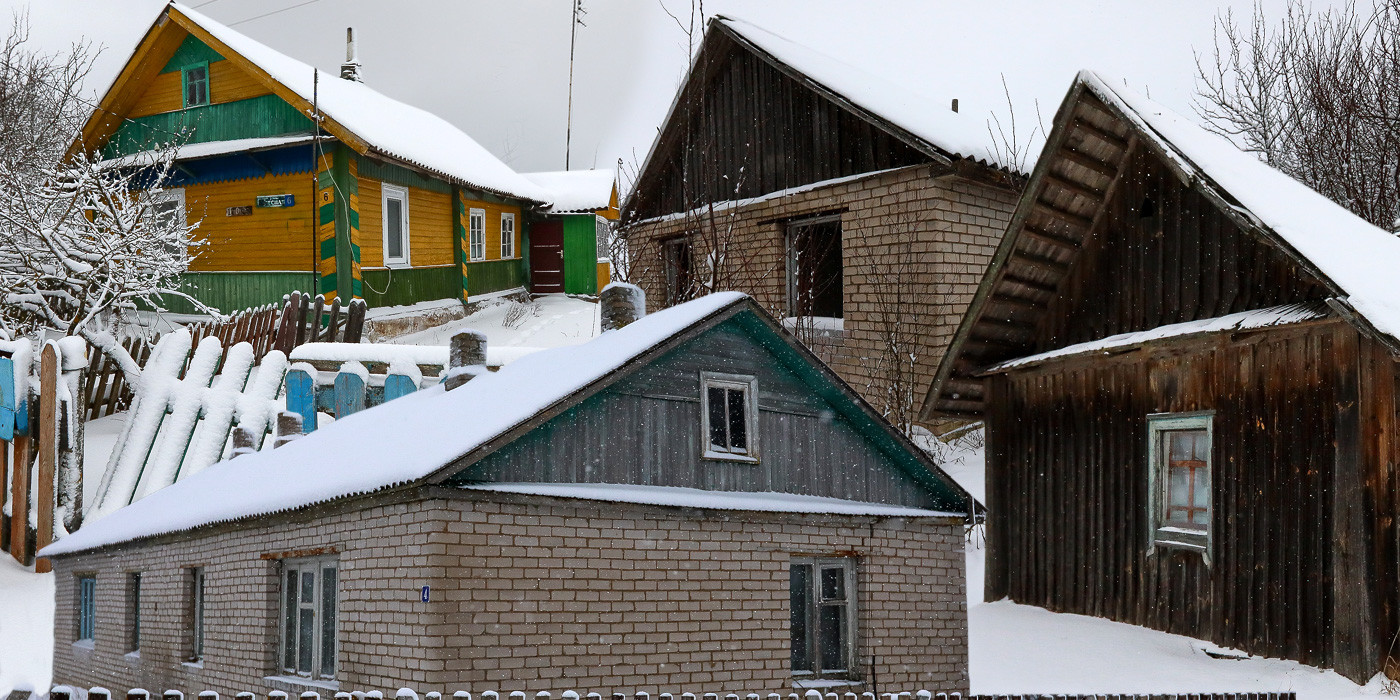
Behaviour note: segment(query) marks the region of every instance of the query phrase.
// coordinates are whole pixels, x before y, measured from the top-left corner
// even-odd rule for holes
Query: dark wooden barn
[[[1005,237],[930,387],[924,415],[986,419],[988,535],[986,596],[1153,627],[1260,654],[1331,667],[1360,682],[1385,668],[1400,622],[1396,463],[1396,363],[1400,317],[1390,306],[1400,290],[1400,240],[1149,100],[1083,72],[1069,91]]]

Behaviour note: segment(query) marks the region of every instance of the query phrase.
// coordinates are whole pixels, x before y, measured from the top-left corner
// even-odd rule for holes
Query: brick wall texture
[[[922,165],[882,172],[717,211],[641,222],[627,231],[631,252],[630,280],[644,288],[653,309],[665,303],[665,277],[660,242],[688,235],[693,242],[693,268],[702,279],[710,268],[710,249],[725,247],[719,287],[747,292],[779,319],[786,314],[785,221],[840,211],[842,230],[844,332],[836,337],[798,332],[798,336],[878,409],[890,414],[892,397],[914,397],[914,410],[921,406],[939,362],[977,288],[1008,225],[1020,194],[1013,190],[954,175],[936,177],[931,166]],[[896,338],[900,357],[914,356],[912,367],[900,368],[885,349]]]
[[[263,677],[278,675],[279,559],[331,549],[339,560],[339,687],[349,690],[549,690],[678,692],[682,689],[788,692],[792,686],[789,657],[789,558],[796,556],[857,556],[857,647],[864,687],[968,691],[962,525],[956,519],[729,513],[530,497],[429,494],[398,502],[282,518],[259,525],[57,558],[54,682],[81,687],[197,691],[265,693],[276,685]],[[205,567],[206,637],[202,668],[183,663],[189,652],[189,567]],[[96,573],[96,634],[92,649],[76,645],[77,575]],[[127,583],[132,572],[142,573],[140,657],[131,653]],[[420,588],[432,586],[431,602],[421,603]]]

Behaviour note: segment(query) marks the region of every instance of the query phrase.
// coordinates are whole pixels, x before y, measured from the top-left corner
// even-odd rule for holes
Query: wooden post
[[[347,371],[343,368],[337,375],[334,383],[335,409],[335,418],[340,419],[361,411],[366,407],[366,382],[361,375],[353,371]],[[363,371],[363,366],[358,363],[345,363],[357,367]]]
[[[60,358],[55,344],[47,343],[41,353],[39,415],[35,493],[36,527],[36,552],[52,542],[54,527],[55,486],[56,464],[58,453],[58,409],[57,386],[59,380]],[[51,570],[49,560],[38,559],[35,567],[36,573],[46,573]]]
[[[306,371],[299,369],[293,369],[287,373],[285,381],[286,385],[286,401],[287,409],[300,415],[302,419],[302,424],[305,431],[310,432],[317,429],[317,415],[315,378]]]
[[[302,427],[302,415],[289,411],[280,411],[277,416],[276,423],[276,434],[273,447],[278,448],[303,436]]]
[[[27,549],[30,468],[29,464],[30,440],[29,435],[17,435],[14,443],[13,478],[11,482],[11,522],[9,547],[11,555],[22,565],[27,565],[29,561]]]

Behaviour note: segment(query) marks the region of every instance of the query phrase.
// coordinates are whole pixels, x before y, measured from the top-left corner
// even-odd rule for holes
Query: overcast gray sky
[[[1210,49],[1215,15],[1226,7],[1247,18],[1255,0],[1149,2],[1096,0],[707,0],[704,12],[731,14],[937,97],[959,98],[963,113],[1006,112],[1000,77],[1004,75],[1021,120],[1029,119],[1037,100],[1047,122],[1078,69],[1088,67],[1119,77],[1170,107],[1190,114],[1196,52]],[[283,52],[327,70],[335,70],[343,57],[344,27],[356,26],[366,82],[380,91],[448,118],[520,172],[563,168],[572,0],[192,0],[191,6]],[[685,35],[665,10],[689,19],[691,0],[585,0],[585,26],[579,28],[575,66],[573,168],[609,167],[622,158],[629,163],[643,159],[688,63]],[[105,47],[91,81],[95,91],[106,87],[165,2],[161,0],[0,0],[29,11],[36,41],[54,49],[83,36]],[[1287,0],[1260,0],[1267,13],[1277,17]]]

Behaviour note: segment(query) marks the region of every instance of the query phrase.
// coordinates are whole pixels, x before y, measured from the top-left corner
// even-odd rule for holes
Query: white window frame
[[[501,249],[500,253],[501,259],[514,259],[516,256],[515,243],[517,219],[515,213],[501,213],[500,227]],[[509,234],[507,230],[506,222],[509,222]]]
[[[485,229],[486,213],[484,209],[478,208],[470,208],[468,218],[469,260],[474,262],[485,260]]]
[[[409,196],[407,188],[386,183],[381,186],[381,219],[383,262],[386,267],[406,267],[411,265]],[[390,257],[389,252],[389,209],[388,202],[392,199],[398,200],[400,204],[400,228],[403,239],[401,245],[403,255],[396,257]]]
[[[1147,417],[1148,526],[1149,540],[1147,544],[1148,554],[1154,554],[1158,548],[1187,550],[1200,553],[1206,563],[1210,564],[1213,541],[1214,499],[1214,438],[1213,433],[1214,411],[1152,414]],[[1163,506],[1166,502],[1167,472],[1168,466],[1162,434],[1179,430],[1205,430],[1207,440],[1206,489],[1212,500],[1207,507],[1207,526],[1202,530],[1191,530],[1166,524]]]
[[[811,566],[811,572],[806,593],[809,607],[805,621],[807,646],[812,662],[812,669],[798,669],[789,664],[793,677],[801,679],[825,678],[840,679],[854,679],[858,677],[858,666],[856,653],[857,627],[858,616],[857,611],[858,598],[856,589],[858,561],[857,557],[807,557],[795,556],[790,559],[790,569],[799,566]],[[845,669],[822,669],[820,652],[819,629],[819,612],[822,606],[839,605],[843,608],[845,631],[843,655]],[[821,575],[824,570],[841,569],[844,577],[844,599],[825,599],[821,597]],[[790,573],[789,588],[790,596],[792,591]]]
[[[752,376],[703,371],[700,373],[701,445],[702,457],[706,459],[758,463],[760,455],[758,427],[759,427],[757,379]],[[746,447],[744,452],[735,452],[722,449],[717,450],[710,439],[709,391],[712,387],[731,390],[741,390],[745,392],[745,403]]]
[[[314,557],[283,560],[279,572],[279,615],[277,623],[279,640],[277,661],[279,669],[286,675],[319,680],[334,680],[338,669],[338,656],[341,647],[339,617],[340,611],[339,596],[340,580],[337,556],[319,556]],[[296,573],[298,578],[297,605],[298,612],[308,605],[312,611],[312,634],[311,673],[302,673],[296,668],[299,658],[298,650],[292,649],[293,665],[287,665],[288,641],[288,597],[287,582],[290,573]],[[334,610],[336,619],[331,621],[335,649],[331,651],[331,671],[329,675],[321,673],[323,650],[322,646],[323,606],[323,571],[327,568],[334,569],[336,573]],[[314,576],[312,600],[308,603],[301,600],[301,576],[307,572],[312,572]],[[296,614],[293,625],[299,631],[301,614]]]
[[[175,203],[175,211],[178,215],[178,222],[182,228],[188,228],[188,213],[184,188],[168,188],[152,196],[150,203],[150,216],[152,221],[159,220],[159,208],[170,203]],[[167,246],[178,260],[188,261],[188,248],[180,245],[176,251],[176,246]]]

